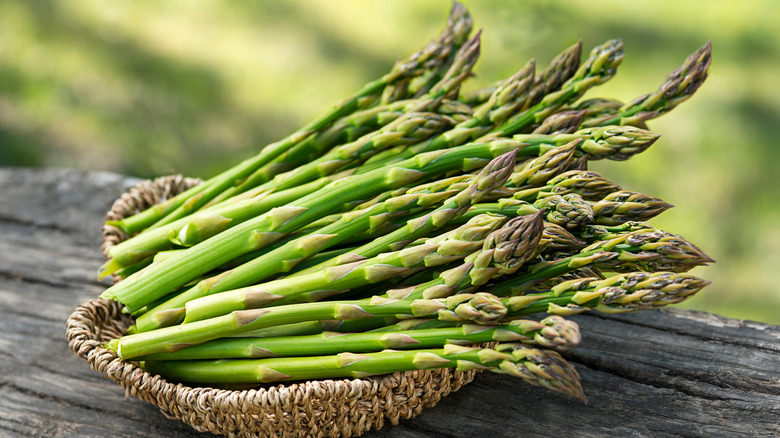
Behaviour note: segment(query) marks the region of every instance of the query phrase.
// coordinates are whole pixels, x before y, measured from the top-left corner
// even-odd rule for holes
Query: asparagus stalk
[[[102,278],[115,272],[119,269],[139,262],[161,251],[180,246],[192,246],[236,224],[269,211],[273,208],[286,204],[314,192],[339,179],[342,175],[321,178],[303,185],[278,192],[260,191],[256,196],[223,204],[153,229],[148,230],[118,244],[109,251],[109,260],[100,267],[98,277]]]
[[[260,383],[345,377],[362,378],[401,371],[443,368],[454,368],[462,370],[484,369],[512,375],[534,385],[544,387],[585,401],[577,371],[555,351],[531,348],[516,344],[501,344],[494,349],[478,349],[448,344],[445,348],[404,351],[387,350],[382,352],[361,354],[341,353],[337,355],[294,358],[245,359],[208,361],[145,361],[140,365],[148,371],[176,381],[223,385],[227,384]]]
[[[587,114],[587,110],[572,110],[553,114],[544,119],[540,125],[533,130],[532,134],[548,135],[563,134],[569,134],[575,132],[582,123]]]
[[[420,153],[448,148],[462,144],[470,139],[480,137],[495,127],[496,124],[502,122],[520,107],[524,106],[529,97],[529,92],[533,84],[535,65],[532,60],[495,90],[490,99],[474,111],[473,117],[460,123],[451,129],[425,142],[409,147],[388,150],[373,157],[358,169],[357,173],[364,173],[388,164],[410,158]]]
[[[436,151],[419,155],[414,158],[364,174],[340,179],[317,191],[298,200],[230,228],[209,239],[163,261],[140,276],[134,275],[104,291],[102,298],[116,299],[133,311],[180,287],[189,281],[243,254],[266,246],[304,225],[336,211],[347,202],[370,198],[387,190],[401,187],[454,170],[467,171],[484,166],[488,161],[518,147],[518,142],[510,140],[497,140],[492,142],[466,145],[443,151]]]
[[[690,297],[711,283],[686,273],[660,271],[651,273],[643,272],[631,272],[619,274],[603,279],[593,277],[587,278],[578,278],[558,283],[548,291],[520,294],[501,299],[508,309],[507,315],[501,320],[504,322],[530,315],[545,312],[551,315],[567,316],[591,310],[607,313],[622,313],[656,309],[667,305],[678,304]],[[449,326],[451,322],[427,319],[406,320],[395,325],[378,329],[372,332],[394,331],[401,326],[405,329],[424,330]],[[500,286],[493,291],[498,293]]]
[[[513,116],[496,129],[487,134],[487,138],[503,137],[518,133],[552,114],[563,105],[580,97],[590,88],[605,82],[613,76],[623,57],[623,46],[621,40],[611,40],[593,49],[590,54],[588,59],[577,69],[576,73],[565,82],[558,91],[545,95],[539,102],[522,112]]]
[[[389,73],[378,79],[366,84],[358,91],[338,104],[327,113],[308,123],[300,129],[281,140],[266,146],[255,156],[244,161],[215,177],[141,213],[110,224],[120,228],[128,234],[132,234],[156,224],[162,225],[182,217],[199,208],[221,192],[304,139],[326,127],[339,118],[353,112],[379,97],[387,87],[418,75],[441,64],[451,53],[455,41],[471,32],[471,18],[464,6],[454,2],[447,24],[438,37],[421,50],[408,58],[397,62]]]
[[[442,33],[419,53],[414,55],[406,61],[400,61],[395,65],[411,64],[412,66],[420,59],[426,60],[424,69],[420,69],[416,74],[407,76],[401,80],[395,81],[384,88],[381,98],[381,103],[386,104],[409,97],[409,84],[413,79],[423,76],[427,76],[430,83],[437,82],[440,74],[446,70],[452,59],[453,54],[466,40],[472,29],[472,19],[467,9],[461,3],[453,2],[446,26]],[[420,94],[426,94],[423,90]]]
[[[436,278],[425,283],[407,288],[390,290],[385,296],[395,299],[444,298],[456,292],[472,290],[486,283],[493,277],[513,274],[525,263],[535,257],[542,235],[542,211],[534,214],[514,218],[486,239],[483,248],[470,254],[462,264],[443,272]]]
[[[401,248],[409,242],[426,235],[440,228],[465,213],[472,204],[479,202],[492,192],[505,183],[512,169],[511,163],[515,162],[516,150],[494,161],[491,167],[499,169],[493,178],[480,179],[467,190],[459,193],[446,201],[438,208],[420,217],[408,221],[403,227],[385,235],[377,238],[371,242],[361,246],[339,258],[335,258],[295,274],[302,275],[319,270],[339,265],[350,259],[373,257],[385,251]],[[437,154],[437,152],[430,152],[430,154]]]
[[[372,332],[360,333],[349,333],[325,332],[304,336],[286,336],[267,338],[223,338],[168,353],[162,353],[138,358],[138,360],[193,360],[312,356],[338,354],[344,352],[373,352],[388,349],[420,349],[441,347],[448,343],[454,343],[459,345],[478,344],[486,342],[514,342],[566,351],[578,345],[581,339],[578,325],[559,316],[550,316],[540,321],[528,320],[515,320],[508,323],[495,326],[468,324],[454,327],[381,333]]]
[[[415,143],[446,130],[454,124],[453,119],[431,112],[411,112],[403,115],[391,123],[374,132],[368,134],[353,142],[337,146],[321,157],[278,176],[259,187],[265,190],[282,190],[297,186],[356,164],[380,150],[399,144]]]
[[[406,113],[393,122],[377,131],[366,135],[355,141],[336,147],[318,159],[305,163],[290,171],[276,176],[272,180],[261,186],[266,189],[283,189],[295,186],[360,162],[382,150],[397,145],[404,145],[418,142],[446,130],[452,126],[441,122],[445,120],[455,122],[450,119],[434,112],[446,96],[458,89],[460,83],[468,77],[479,55],[479,33],[463,45],[446,75],[431,89],[426,98],[412,101],[402,111]],[[247,190],[254,181],[251,176],[248,181],[237,187],[237,191]],[[421,118],[414,113],[426,113],[427,117]]]
[[[491,191],[504,183],[514,162],[514,151],[492,160],[476,177],[455,177],[417,187],[402,195],[390,198],[365,210],[344,214],[341,219],[314,232],[293,240],[272,251],[268,251],[253,260],[213,278],[202,281],[185,292],[155,308],[146,315],[139,318],[136,323],[138,331],[146,331],[180,322],[186,302],[207,295],[246,286],[263,280],[274,274],[292,270],[299,262],[316,253],[345,241],[352,235],[364,230],[380,226],[383,222],[399,212],[419,210],[435,204],[460,190],[461,194],[453,196],[455,200],[466,199],[473,200],[480,199],[481,193]],[[317,272],[323,269],[309,269],[307,272]]]
[[[485,293],[455,295],[442,300],[398,300],[376,297],[369,300],[335,301],[294,304],[268,308],[236,311],[226,315],[194,322],[126,336],[107,342],[106,347],[116,352],[121,359],[128,359],[163,352],[175,351],[184,347],[263,328],[307,321],[335,319],[357,319],[378,316],[410,315],[415,317],[429,316],[448,321],[472,321],[479,324],[490,325],[507,313],[504,306],[495,296]]]
[[[270,181],[276,176],[319,158],[327,150],[334,145],[354,142],[366,135],[391,123],[406,113],[421,108],[426,108],[425,102],[434,103],[430,98],[424,98],[403,100],[362,110],[341,119],[328,128],[315,134],[278,156],[273,160],[256,171],[237,185],[229,188],[213,199],[211,203],[218,203]],[[472,109],[464,104],[450,99],[435,99],[436,105],[428,105],[432,112],[445,116],[459,123],[471,117]]]
[[[576,279],[560,283],[549,292],[535,293],[507,298],[503,300],[509,310],[507,318],[514,318],[540,312],[565,316],[589,310],[594,310],[605,313],[620,313],[656,309],[667,305],[680,303],[711,283],[686,273],[670,272],[632,272],[615,275],[602,280],[594,278]]]
[[[583,141],[582,139],[574,139],[573,141],[551,149],[538,157],[532,159],[528,162],[518,165],[515,172],[511,175],[507,183],[508,187],[514,187],[520,190],[543,185],[551,178],[567,169],[574,158],[574,155],[577,148]]]
[[[275,274],[291,271],[302,261],[345,240],[354,233],[374,227],[380,226],[382,222],[399,213],[417,208],[423,208],[443,196],[456,192],[462,185],[461,178],[451,178],[444,181],[431,192],[422,190],[418,192],[391,198],[370,208],[344,215],[339,221],[292,239],[274,248],[268,247],[260,250],[261,254],[256,255],[235,267],[215,276],[204,279],[185,291],[161,303],[150,310],[147,315],[139,317],[136,322],[136,330],[147,331],[181,322],[183,317],[184,305],[188,301],[208,295],[250,285],[264,280]],[[425,186],[433,189],[432,183]]]
[[[543,262],[531,267],[528,271],[495,285],[491,292],[499,296],[517,295],[530,288],[540,281],[558,276],[586,266],[613,271],[626,271],[631,270],[684,272],[696,266],[705,265],[714,261],[697,247],[680,236],[657,229],[645,230],[624,233],[603,235],[604,240],[596,241],[576,254],[555,261]]]
[[[561,89],[579,70],[582,53],[582,42],[581,40],[569,47],[553,58],[546,68],[536,77],[534,86],[531,92],[529,101],[524,109],[537,104],[546,96]]]
[[[668,75],[665,82],[654,92],[637,98],[621,107],[613,117],[604,119],[595,119],[588,124],[589,126],[617,124],[624,125],[639,125],[650,119],[656,118],[670,111],[684,101],[690,98],[703,83],[707,77],[711,60],[712,42],[708,42],[689,56],[683,64]]]
[[[506,251],[497,255],[494,250],[486,245],[482,252],[476,253],[468,258],[473,260],[443,272],[431,279],[423,282],[412,282],[410,287],[389,290],[385,296],[398,299],[441,298],[457,293],[469,292],[490,279],[513,273],[532,257],[536,252],[551,251],[561,249],[582,248],[586,243],[578,240],[564,229],[554,224],[544,223],[544,230],[534,250],[533,241],[537,241],[538,232],[526,233],[528,237],[517,242],[525,240],[527,243],[522,251],[518,250],[522,246],[516,244],[511,257],[507,257]],[[346,321],[341,323],[333,329],[343,332],[369,330],[381,327],[383,323],[375,320],[366,320]],[[502,269],[499,261],[501,257],[514,261],[515,268],[511,270]],[[404,327],[399,325],[385,327],[385,332]],[[535,222],[539,219],[528,216],[527,223]],[[508,223],[502,229],[508,230],[512,225]],[[511,239],[502,243],[505,247],[510,244]]]
[[[572,77],[579,67],[582,53],[582,41],[578,42],[564,50],[553,58],[544,71],[535,77],[532,90],[530,94],[529,99],[521,109],[525,109],[530,106],[536,104],[545,95],[558,90],[562,84]],[[497,88],[504,82],[500,81],[478,90],[463,95],[460,99],[463,102],[474,107],[484,104],[494,93]]]
[[[306,301],[317,301],[364,285],[377,283],[386,279],[404,275],[419,269],[445,264],[465,257],[481,245],[489,233],[501,226],[507,218],[503,216],[491,215],[484,215],[476,218],[452,232],[428,240],[422,244],[365,260],[338,266],[303,275],[291,276],[249,287],[209,295],[186,302],[186,309],[184,323],[189,323],[226,314],[233,311]]]

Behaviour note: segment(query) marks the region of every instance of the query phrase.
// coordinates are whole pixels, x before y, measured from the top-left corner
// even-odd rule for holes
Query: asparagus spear
[[[511,220],[501,228],[489,236],[481,249],[472,253],[459,265],[441,273],[438,277],[425,283],[407,288],[391,290],[387,292],[386,297],[398,299],[441,298],[449,296],[456,292],[472,290],[486,283],[495,276],[514,274],[525,262],[534,258],[542,236],[542,211],[535,214],[520,216]]]
[[[421,51],[405,61],[399,61],[396,65],[409,65],[413,66],[421,60],[425,61],[425,69],[420,69],[413,75],[408,75],[401,80],[388,84],[382,92],[381,103],[388,103],[398,100],[404,99],[409,96],[409,83],[414,79],[421,76],[428,76],[431,82],[438,82],[438,77],[442,72],[446,71],[454,53],[465,41],[472,30],[472,19],[467,9],[461,3],[453,2],[446,26],[440,35]]]
[[[647,120],[658,117],[670,111],[684,101],[690,98],[706,79],[711,61],[712,42],[708,42],[689,56],[683,64],[668,75],[665,82],[654,92],[637,98],[621,107],[613,117],[605,119],[595,119],[587,125],[593,127],[596,122],[600,126],[612,124],[629,125],[637,125],[642,124]]]
[[[430,91],[425,98],[411,101],[402,109],[403,115],[391,123],[375,132],[369,133],[357,140],[336,147],[321,157],[301,165],[294,169],[276,176],[261,187],[267,190],[274,189],[286,189],[312,180],[318,177],[332,173],[337,170],[355,165],[382,150],[397,145],[404,145],[421,141],[446,130],[452,126],[441,122],[447,120],[454,123],[453,119],[434,113],[445,97],[458,89],[460,83],[468,77],[479,55],[479,33],[463,45],[446,75]],[[236,188],[237,193],[252,187],[255,180],[251,175],[247,180]],[[427,113],[427,118],[421,118],[414,113]]]
[[[538,103],[547,95],[557,91],[573,77],[579,70],[582,53],[582,42],[581,40],[569,47],[553,58],[546,68],[536,77],[535,82],[525,109]]]
[[[382,352],[361,354],[341,353],[337,355],[294,358],[245,359],[208,361],[145,361],[140,365],[148,371],[176,381],[223,385],[239,383],[264,383],[284,381],[346,377],[362,378],[401,371],[433,369],[447,367],[462,370],[484,369],[512,375],[534,385],[544,387],[585,401],[577,371],[554,351],[531,348],[516,344],[500,344],[494,349],[477,349],[449,344],[440,349],[401,351],[386,350]]]
[[[227,189],[214,198],[209,204],[216,204],[250,190],[255,187],[272,180],[275,176],[294,169],[303,164],[308,163],[318,158],[332,146],[356,141],[363,136],[383,127],[416,108],[424,108],[423,98],[398,101],[385,105],[376,106],[362,110],[336,121],[333,125],[312,135],[281,154],[236,185]],[[433,112],[449,117],[457,123],[470,117],[471,112],[470,108],[456,101],[444,99],[439,101]]]
[[[535,65],[532,60],[494,91],[489,100],[474,111],[473,117],[462,122],[451,129],[425,142],[409,147],[388,150],[373,157],[358,169],[357,173],[364,173],[388,164],[410,158],[417,154],[430,151],[439,150],[462,144],[470,139],[482,136],[508,117],[520,107],[524,106],[529,97],[529,92],[533,83]]]
[[[575,249],[580,250],[586,246],[587,244],[559,225],[544,221],[544,227],[539,245],[539,253],[545,252],[566,251]]]
[[[437,151],[421,154],[411,159],[364,174],[341,179],[309,195],[228,229],[209,239],[163,261],[140,276],[134,275],[104,291],[102,298],[116,299],[133,311],[180,287],[189,281],[243,254],[266,246],[306,224],[338,210],[345,203],[360,199],[366,199],[390,189],[398,188],[454,170],[467,171],[484,166],[489,160],[517,148],[518,142],[510,140],[498,140],[487,143],[465,145],[444,151]]]
[[[516,320],[496,326],[489,326],[470,324],[454,327],[381,333],[374,332],[360,333],[348,333],[326,332],[304,336],[289,336],[257,338],[222,338],[172,352],[141,357],[137,360],[192,360],[311,356],[336,354],[344,352],[372,352],[387,349],[420,349],[441,347],[448,343],[455,343],[459,345],[478,344],[491,341],[520,343],[565,351],[578,345],[581,339],[578,325],[559,316],[550,316],[540,321],[530,320]]]
[[[602,199],[609,194],[622,190],[619,186],[604,178],[596,172],[588,171],[571,170],[557,175],[548,180],[545,186],[524,190],[517,191],[513,196],[514,199],[532,201],[553,195],[565,195],[571,193],[575,193],[579,195],[584,199],[591,201],[597,201]]]
[[[259,187],[265,190],[282,190],[297,186],[324,176],[331,174],[360,162],[380,150],[399,144],[415,143],[446,130],[454,124],[453,119],[430,112],[409,112],[375,132],[370,133],[353,142],[337,146],[321,157],[278,176]]]
[[[564,195],[554,195],[543,198],[534,204],[545,211],[545,219],[550,222],[558,225],[570,230],[580,228],[594,221],[594,213],[593,206],[576,193],[571,193]]]
[[[373,257],[385,251],[401,248],[409,242],[420,237],[425,236],[465,213],[473,203],[479,202],[505,182],[510,175],[511,165],[504,167],[504,163],[514,163],[516,155],[515,150],[509,154],[494,161],[494,166],[503,170],[496,173],[495,181],[501,180],[501,184],[493,184],[491,179],[480,180],[467,191],[463,191],[449,199],[438,208],[420,217],[408,221],[403,227],[376,239],[371,242],[361,246],[339,258],[335,258],[295,274],[301,275],[342,264],[348,259]],[[429,152],[433,155],[438,152]]]
[[[425,243],[365,260],[333,267],[304,275],[291,276],[257,285],[222,292],[187,301],[184,324],[226,314],[232,311],[305,301],[317,301],[364,285],[376,283],[386,279],[404,275],[422,268],[441,265],[465,257],[481,245],[489,233],[501,226],[506,220],[505,216],[491,215],[484,215],[475,218],[457,229],[435,238],[427,239]]]
[[[532,134],[550,135],[561,134],[567,134],[575,132],[582,122],[587,114],[587,110],[573,110],[569,111],[565,111],[553,114],[544,119],[539,126],[534,129]]]
[[[514,138],[523,140],[523,147],[517,152],[521,155],[532,155],[546,150],[542,157],[525,164],[529,167],[517,172],[516,180],[521,183],[530,182],[538,184],[567,164],[573,152],[569,149],[572,144],[585,151],[592,152],[596,158],[626,157],[644,150],[659,137],[648,131],[632,127],[611,127],[611,129],[590,129],[570,135],[564,134],[550,136],[530,135],[517,136]],[[548,208],[549,221],[573,227],[579,227],[593,220],[592,208],[586,202],[577,200],[574,195],[566,199],[559,197],[544,201],[542,208]],[[592,196],[614,186],[593,173],[580,175],[580,179],[573,178],[574,173],[568,173],[561,180],[553,179],[562,192],[579,190]],[[403,234],[408,231],[402,228],[354,251],[361,256],[373,256],[386,249],[392,244],[407,239]],[[524,194],[534,193],[538,189],[529,189],[527,185],[517,189]],[[339,260],[335,259],[312,269],[338,265]],[[555,164],[552,171],[547,172],[544,165]],[[555,145],[565,145],[556,150]],[[558,208],[557,213],[552,207]],[[569,141],[569,147],[564,143]]]
[[[455,177],[416,187],[399,196],[393,197],[364,210],[345,214],[338,221],[289,242],[272,251],[268,251],[243,265],[212,278],[200,282],[185,292],[153,309],[146,315],[139,318],[136,323],[138,331],[146,331],[176,323],[181,320],[185,302],[211,294],[249,285],[263,280],[274,274],[288,271],[294,268],[298,262],[318,252],[344,241],[354,234],[363,230],[378,226],[393,215],[400,212],[422,209],[440,202],[444,198],[461,191],[449,201],[445,201],[445,206],[453,202],[468,202],[480,199],[486,193],[502,185],[508,176],[514,161],[514,152],[510,152],[492,160],[476,177]],[[315,272],[323,270],[317,267],[306,272]]]
[[[660,271],[651,273],[643,272],[630,272],[619,274],[603,279],[593,277],[587,278],[577,278],[559,283],[547,291],[537,291],[500,299],[508,309],[507,315],[501,320],[504,322],[543,312],[553,315],[566,316],[591,310],[607,313],[622,313],[656,309],[667,305],[681,303],[711,283],[686,273]],[[401,327],[405,329],[424,330],[449,326],[451,322],[427,319],[406,320],[395,325],[374,330],[374,332],[394,331]],[[500,284],[493,290],[497,293],[505,292]]]
[[[654,309],[671,304],[678,304],[711,283],[686,273],[665,272],[632,272],[615,275],[602,280],[594,278],[577,279],[559,283],[550,292],[535,293],[503,299],[509,309],[508,318],[514,318],[540,312],[559,315],[569,315],[587,310],[594,310],[606,313],[620,313]]]
[[[257,155],[242,162],[230,169],[164,202],[131,217],[110,223],[130,235],[156,224],[163,225],[196,210],[222,191],[234,184],[294,145],[305,139],[313,133],[326,127],[339,118],[356,110],[379,97],[387,87],[434,68],[447,59],[453,48],[454,42],[471,32],[471,18],[464,6],[454,2],[447,24],[438,37],[421,50],[408,58],[397,62],[388,74],[374,81],[367,83],[358,91],[338,104],[329,112],[310,122],[300,129],[281,140],[266,146]]]
[[[536,104],[545,95],[558,90],[562,84],[570,78],[579,69],[582,49],[582,41],[578,42],[564,50],[553,58],[544,71],[535,77],[531,95],[530,98],[521,109],[525,109],[529,106]],[[461,101],[471,106],[475,107],[484,104],[494,93],[496,89],[502,85],[503,81],[499,81],[481,89],[465,94],[460,97]]]
[[[613,271],[621,271],[641,269],[647,271],[665,271],[684,272],[694,267],[710,263],[714,261],[697,247],[680,236],[657,229],[645,229],[639,231],[602,235],[603,240],[596,241],[576,254],[555,261],[545,262],[533,266],[526,272],[498,284],[490,291],[499,296],[516,295],[532,287],[538,282],[548,278],[557,277],[563,274],[586,266]]]
[[[542,185],[546,183],[549,179],[558,174],[563,172],[572,163],[576,149],[583,141],[581,137],[561,146],[556,147],[525,163],[518,165],[515,171],[510,177],[507,183],[508,187],[514,187],[521,190]]]
[[[191,246],[236,224],[312,193],[339,179],[342,175],[321,178],[303,185],[278,192],[261,191],[255,196],[221,205],[189,216],[139,234],[114,246],[109,252],[110,259],[100,267],[98,277],[102,278],[115,272],[119,269],[139,262],[161,251],[179,246]]]
[[[588,59],[580,66],[575,74],[564,83],[560,89],[543,97],[539,102],[522,112],[511,117],[499,127],[487,134],[487,138],[503,137],[518,133],[552,114],[563,105],[580,97],[590,88],[605,82],[613,76],[623,57],[623,46],[621,40],[611,40],[593,49]]]
[[[334,319],[357,319],[378,316],[410,315],[415,316],[429,316],[448,321],[472,321],[479,324],[490,325],[507,313],[504,305],[495,296],[485,293],[455,295],[442,300],[398,300],[376,297],[369,300],[335,301],[294,304],[268,308],[236,311],[226,315],[205,320],[125,336],[108,342],[106,347],[116,352],[121,359],[128,359],[163,352],[175,351],[184,347],[205,342],[222,337],[234,335],[262,328],[307,321]]]
[[[594,217],[595,224],[610,225],[617,225],[631,221],[645,221],[654,217],[673,206],[656,197],[635,192],[627,191],[617,191],[608,195],[593,205]]]

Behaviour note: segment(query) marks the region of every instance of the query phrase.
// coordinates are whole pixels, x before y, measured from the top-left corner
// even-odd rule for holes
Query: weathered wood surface
[[[363,435],[375,438],[403,437],[632,436],[683,436],[687,437],[780,436],[780,327],[734,320],[704,313],[670,310],[619,316],[583,315],[576,317],[584,333],[583,345],[568,355],[580,371],[589,403],[585,405],[505,376],[483,373],[474,382],[416,418]],[[107,286],[94,278],[102,259],[99,248],[101,219],[111,202],[134,181],[118,175],[64,170],[0,169],[0,436],[83,437],[170,437],[203,436],[182,423],[166,419],[156,408],[137,399],[125,397],[122,389],[97,373],[68,349],[64,333],[66,320],[76,305],[98,295]]]

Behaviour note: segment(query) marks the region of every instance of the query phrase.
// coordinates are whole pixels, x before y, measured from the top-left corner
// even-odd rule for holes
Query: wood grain
[[[629,436],[676,437],[780,436],[780,327],[741,321],[704,313],[676,310],[667,310],[616,316],[596,314],[575,316],[584,333],[583,344],[567,355],[580,372],[589,401],[586,405],[501,375],[483,373],[474,382],[416,418],[363,436],[378,438],[409,437]],[[167,419],[151,405],[124,395],[122,388],[89,369],[88,365],[68,349],[64,334],[65,321],[77,304],[99,295],[108,283],[95,280],[102,257],[100,253],[100,226],[103,214],[117,196],[136,182],[120,175],[59,169],[40,170],[0,168],[0,437],[174,437],[204,436],[182,423]]]

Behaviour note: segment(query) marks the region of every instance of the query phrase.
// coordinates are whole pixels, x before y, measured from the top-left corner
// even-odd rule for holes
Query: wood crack
[[[762,343],[750,342],[745,342],[746,338],[717,338],[709,337],[704,334],[695,333],[685,329],[668,325],[662,327],[639,320],[629,320],[613,318],[608,315],[592,312],[586,316],[606,321],[623,323],[664,333],[669,333],[695,339],[709,343],[716,343],[724,345],[731,345],[746,348],[763,350],[772,353],[780,353],[780,342],[776,345],[766,345]],[[671,317],[678,318],[677,316],[671,315]]]
[[[0,222],[4,222],[10,224],[18,226],[40,229],[45,229],[62,232],[68,234],[82,234],[80,230],[75,228],[67,227],[62,226],[56,223],[40,223],[15,217],[0,214]]]

